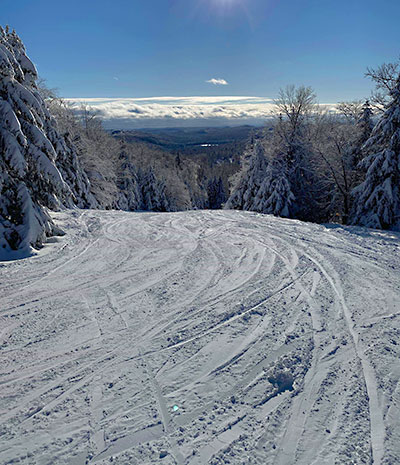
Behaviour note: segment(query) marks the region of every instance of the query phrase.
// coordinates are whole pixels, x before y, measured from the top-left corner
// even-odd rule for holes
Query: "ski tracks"
[[[0,404],[0,459],[29,463],[22,450],[36,455],[53,453],[54,463],[62,456],[74,463],[73,454],[95,463],[113,459],[117,465],[128,463],[161,463],[166,456],[165,463],[220,463],[226,457],[234,457],[232,463],[246,463],[251,454],[262,465],[308,464],[336,455],[336,445],[347,411],[343,412],[355,391],[321,405],[325,390],[329,394],[357,366],[368,396],[364,409],[369,411],[371,454],[374,465],[383,465],[385,458],[385,427],[380,390],[374,369],[348,302],[341,272],[347,266],[344,256],[330,254],[336,239],[325,240],[320,227],[247,213],[202,211],[172,214],[132,214],[120,212],[88,212],[70,219],[81,225],[85,237],[80,244],[77,230],[68,240],[68,246],[24,262],[21,268],[21,294],[16,293],[18,278],[15,273],[9,295],[0,300],[3,307],[17,300],[22,306],[16,322],[7,319],[13,314],[8,310],[4,320],[10,325],[0,332],[9,364],[0,381],[10,397],[12,409]],[[281,374],[298,373],[291,388],[276,388]],[[318,430],[319,424],[331,413],[329,434]],[[355,362],[338,370],[346,354]],[[340,243],[344,251],[351,249],[351,241]],[[51,290],[49,282],[58,280],[59,286]],[[341,345],[340,338],[352,341],[347,346]],[[356,252],[364,256],[361,241]],[[12,397],[14,383],[21,384]],[[308,439],[313,450],[304,450]],[[30,282],[24,284],[24,268]],[[52,343],[58,346],[51,355]],[[29,332],[29,320],[35,323]],[[51,311],[45,315],[45,304]]]
[[[326,268],[321,262],[326,261],[321,254],[316,251],[317,245],[316,243],[312,255],[306,251],[303,247],[296,245],[295,248],[301,254],[308,258],[319,269],[321,274],[329,284],[339,300],[341,306],[348,330],[352,338],[356,353],[361,365],[365,384],[368,395],[371,431],[370,438],[372,450],[372,456],[374,465],[380,465],[384,454],[384,446],[385,428],[382,409],[378,394],[376,377],[373,369],[369,361],[365,355],[365,350],[360,340],[350,311],[346,303],[343,290],[337,272],[333,269],[329,274]],[[289,242],[281,237],[270,235],[268,236],[272,238],[293,247]],[[314,284],[311,294],[315,292]],[[314,258],[318,255],[318,259]]]

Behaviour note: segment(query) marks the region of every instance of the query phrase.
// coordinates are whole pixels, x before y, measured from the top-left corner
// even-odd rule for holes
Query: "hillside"
[[[69,233],[28,259],[0,264],[0,331],[0,462],[6,464],[192,464],[389,464],[400,463],[399,322],[400,283],[399,234],[358,228],[316,225],[247,212],[232,211],[168,213],[136,213],[77,210],[53,214],[57,225]]]

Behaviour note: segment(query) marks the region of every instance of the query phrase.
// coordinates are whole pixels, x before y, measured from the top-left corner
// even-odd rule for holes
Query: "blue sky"
[[[50,87],[57,87],[61,96],[71,98],[133,98],[172,96],[251,96],[274,98],[281,87],[291,84],[313,86],[320,101],[327,103],[367,97],[373,85],[364,76],[365,68],[398,59],[400,48],[400,1],[388,0],[223,0],[70,0],[66,2],[58,0],[1,0],[2,23],[15,28],[25,43],[29,54]],[[228,85],[217,85],[205,82],[214,78],[227,80]]]

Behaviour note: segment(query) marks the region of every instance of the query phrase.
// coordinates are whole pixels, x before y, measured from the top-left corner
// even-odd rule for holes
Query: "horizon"
[[[163,96],[165,97],[117,98],[68,98],[64,100],[74,106],[86,105],[101,118],[106,129],[155,129],[209,127],[234,127],[247,124],[255,127],[262,126],[271,116],[274,104],[271,99],[267,99],[251,96],[199,96],[173,97]]]
[[[275,104],[273,99],[253,96],[195,96],[179,97],[163,96],[165,97],[117,98],[70,98],[64,99],[79,111],[79,106],[86,106],[101,118],[106,129],[174,128],[179,127],[185,128],[196,127],[222,127],[227,126],[231,127],[249,125],[257,127],[262,126],[274,115]],[[320,107],[331,109],[336,105],[332,103],[319,103]]]

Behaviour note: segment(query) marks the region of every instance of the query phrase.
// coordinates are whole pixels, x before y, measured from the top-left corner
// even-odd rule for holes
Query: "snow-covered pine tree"
[[[366,170],[366,179],[354,191],[355,199],[352,223],[373,228],[384,229],[400,229],[400,75],[390,93],[391,99],[379,121],[373,130],[371,135],[363,147],[363,151],[368,154],[361,163],[362,167]]]
[[[287,177],[287,166],[284,158],[284,154],[279,153],[270,161],[267,168],[265,177],[258,191],[254,201],[254,211],[257,211],[261,213],[272,214],[281,217],[291,217],[292,215],[291,209],[295,199],[290,187],[290,184]]]
[[[128,211],[135,211],[140,209],[142,203],[141,192],[136,168],[130,161],[127,151],[123,147],[119,156],[120,166],[118,171],[117,186],[119,195],[118,204],[118,208]]]
[[[214,178],[209,181],[207,187],[207,200],[208,198],[207,207],[210,209],[216,208],[215,207],[217,193],[216,195],[216,179]]]
[[[367,99],[363,106],[361,115],[356,124],[357,132],[357,139],[354,145],[354,148],[351,154],[351,158],[348,160],[351,164],[350,168],[355,171],[357,171],[358,164],[362,161],[363,155],[362,148],[371,135],[374,125],[373,118],[372,120],[373,113],[372,109],[368,100]]]
[[[53,126],[53,121],[42,98],[36,88],[37,73],[35,67],[26,55],[24,46],[15,32],[0,28],[0,248],[6,250],[40,246],[45,238],[57,231],[51,220],[46,208],[55,209],[63,205],[72,205],[73,202],[85,204],[90,201],[89,197],[84,198],[81,194],[88,194],[88,185],[84,175],[81,176],[81,185],[77,187],[74,176],[71,187],[65,182],[57,165],[57,159],[75,163],[76,170],[80,170],[74,152],[69,151]]]
[[[220,209],[226,201],[226,195],[221,176],[220,178],[215,178],[209,181],[207,188],[208,204],[208,208],[213,209]]]
[[[369,100],[366,100],[363,106],[362,113],[360,118],[357,124],[360,130],[360,135],[359,139],[363,144],[368,140],[371,134],[374,127],[373,116],[373,111],[370,104]]]
[[[254,144],[252,155],[250,159],[248,168],[243,173],[235,187],[234,187],[230,196],[225,205],[224,209],[254,210],[254,200],[266,174],[267,164],[265,156],[265,150],[263,141],[257,140]]]
[[[61,137],[56,129],[57,125],[53,117],[47,131],[47,135],[55,148],[57,155],[55,163],[61,174],[64,180],[70,188],[72,195],[70,199],[68,197],[64,203],[65,207],[74,205],[80,208],[98,208],[99,204],[94,196],[91,192],[91,187],[87,175],[81,165],[79,159],[76,148],[68,133]]]
[[[57,127],[57,123],[55,119],[51,114],[44,101],[41,93],[37,86],[38,77],[35,67],[26,55],[25,47],[21,40],[13,30],[9,35],[9,42],[13,48],[14,54],[24,73],[24,81],[25,85],[40,104],[42,115],[42,130],[52,145],[56,154],[55,163],[70,191],[64,199],[64,203],[67,206],[75,205],[81,208],[95,208],[97,204],[96,200],[90,192],[90,185],[87,177],[80,165],[76,150],[68,134],[61,135]],[[72,192],[72,196],[68,195]]]
[[[141,209],[147,211],[165,212],[170,210],[170,205],[166,193],[166,187],[163,181],[156,178],[152,166],[146,170],[139,170],[139,182],[142,202]]]

